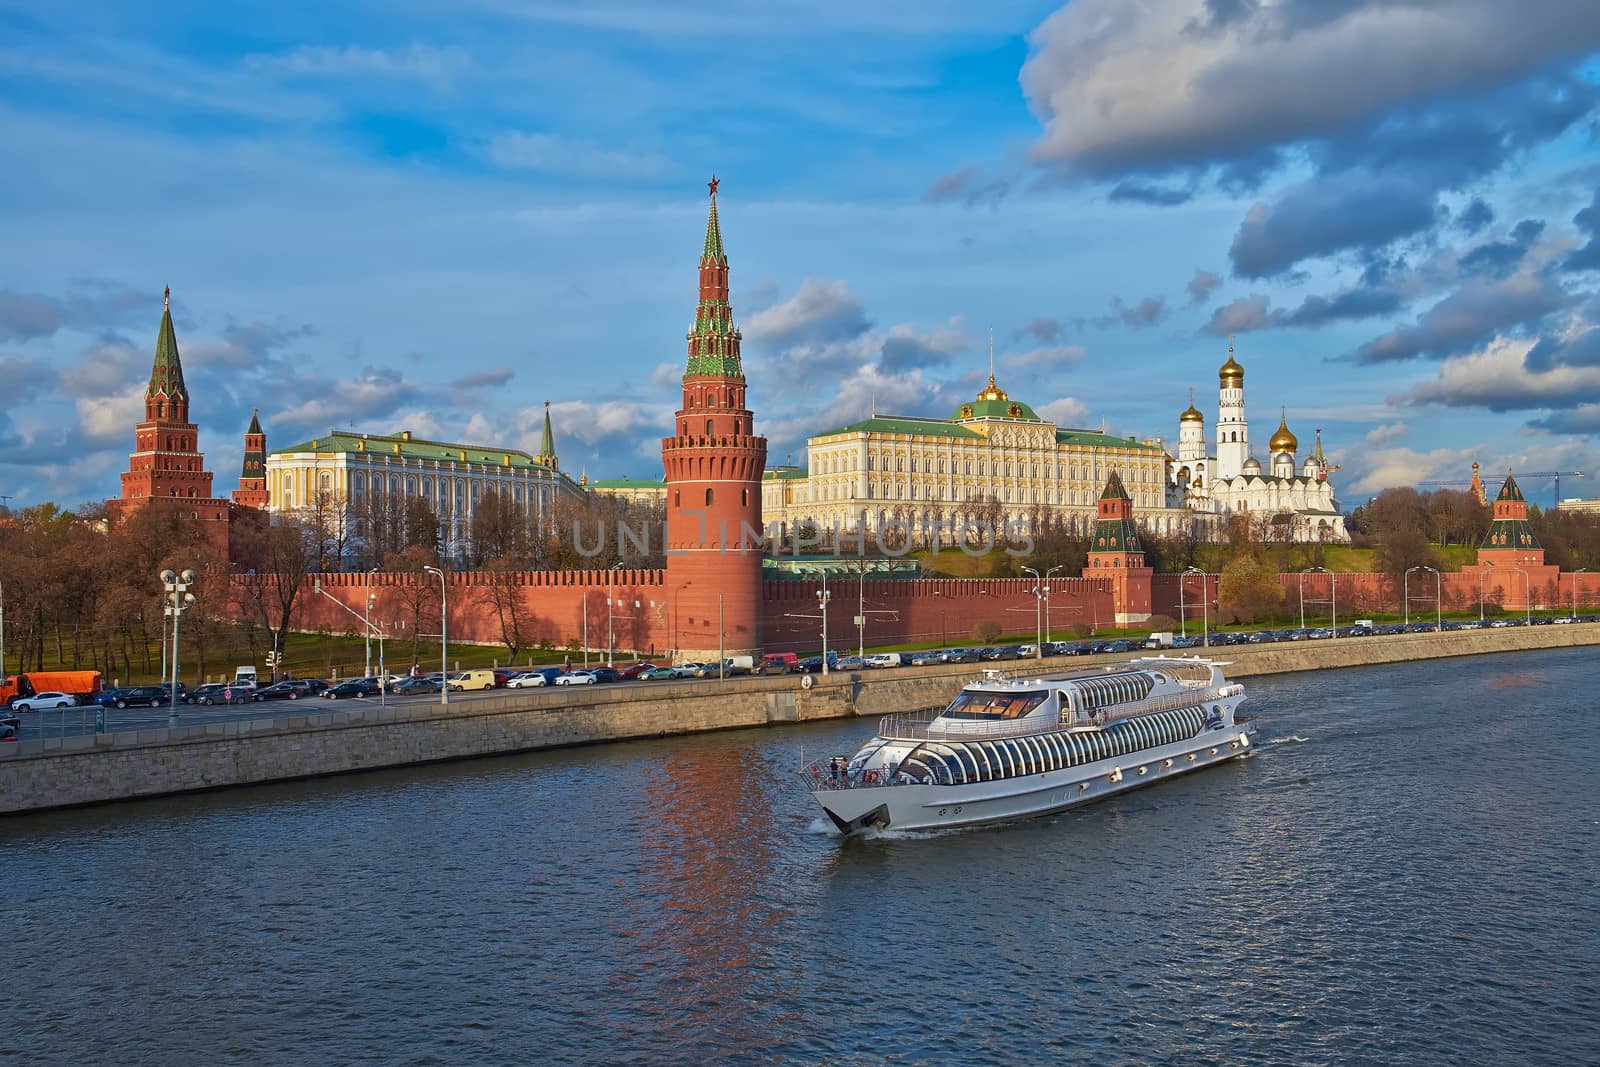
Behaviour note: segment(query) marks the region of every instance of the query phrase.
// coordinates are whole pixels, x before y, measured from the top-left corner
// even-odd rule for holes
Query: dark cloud
[[[884,371],[897,374],[921,368],[950,364],[954,354],[940,345],[936,339],[910,334],[889,336],[883,343],[879,365]]]
[[[1460,257],[1460,268],[1465,275],[1480,274],[1496,277],[1503,277],[1518,268],[1529,249],[1545,229],[1545,222],[1529,219],[1521,222],[1513,229],[1507,240],[1486,242],[1472,249]]]
[[[1284,325],[1314,327],[1344,320],[1359,319],[1394,313],[1402,307],[1403,300],[1399,292],[1392,288],[1358,286],[1339,291],[1329,296],[1312,295],[1305,298],[1299,307],[1285,315],[1282,321]]]
[[[1358,363],[1386,362],[1426,356],[1440,358],[1475,348],[1502,332],[1525,326],[1574,303],[1576,297],[1548,278],[1527,271],[1500,280],[1471,279],[1422,315],[1415,325],[1400,326],[1359,347],[1351,356]]]
[[[1431,228],[1437,220],[1434,190],[1408,176],[1361,171],[1318,176],[1289,189],[1272,204],[1258,203],[1250,209],[1237,231],[1229,253],[1235,274],[1248,278],[1262,278],[1286,272],[1303,260],[1349,249],[1377,247]]]
[[[1574,223],[1580,232],[1586,234],[1589,239],[1586,245],[1569,255],[1562,266],[1568,271],[1593,270],[1600,270],[1600,189],[1597,190],[1590,204],[1578,212],[1574,217]]]
[[[19,356],[0,356],[0,383],[4,383],[6,403],[13,406],[20,402],[26,401],[58,387],[58,376],[54,369],[39,361]]]
[[[502,367],[489,370],[465,374],[449,383],[452,388],[465,390],[505,386],[514,376],[514,370]]]
[[[107,325],[107,320],[122,322],[134,309],[149,308],[153,303],[151,294],[129,289],[116,283],[98,279],[79,279],[72,283],[66,295],[58,298],[39,293],[0,290],[0,341],[26,341],[49,336],[66,327],[93,329]]]
[[[1194,197],[1194,188],[1179,188],[1129,180],[1120,182],[1109,191],[1109,199],[1114,202],[1133,202],[1161,206],[1173,206],[1185,203]]]
[[[1469,236],[1479,233],[1494,221],[1495,214],[1491,206],[1481,198],[1475,198],[1455,216],[1454,225]]]
[[[1263,294],[1253,294],[1235,300],[1215,311],[1208,322],[1202,328],[1202,332],[1214,336],[1225,336],[1267,328],[1278,324],[1279,312],[1269,312],[1269,298]]]
[[[1062,333],[1062,323],[1057,320],[1048,318],[1039,318],[1032,321],[1017,331],[1014,336],[1018,338],[1025,336],[1030,336],[1046,344],[1054,344],[1059,341]]]
[[[924,193],[924,199],[929,202],[961,202],[971,206],[983,204],[993,205],[1005,197],[1011,190],[1012,180],[987,174],[979,165],[971,164],[936,179]]]
[[[1132,306],[1126,306],[1120,297],[1112,297],[1109,315],[1099,317],[1094,320],[1094,324],[1102,328],[1119,324],[1136,329],[1157,325],[1165,315],[1165,299],[1159,296],[1147,296]]]
[[[1591,367],[1600,366],[1600,327],[1589,326],[1562,339],[1548,335],[1541,337],[1525,358],[1525,364],[1529,370],[1540,372],[1549,370],[1558,366],[1577,367]]]
[[[1551,433],[1585,436],[1600,435],[1600,403],[1587,403],[1570,410],[1556,411],[1542,418],[1531,420],[1527,425],[1533,428],[1544,430]]]
[[[1187,285],[1186,289],[1191,303],[1195,304],[1204,303],[1221,284],[1223,279],[1220,275],[1209,271],[1197,269],[1193,277]]]

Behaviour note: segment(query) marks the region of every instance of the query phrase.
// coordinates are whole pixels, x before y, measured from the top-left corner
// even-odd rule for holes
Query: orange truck
[[[61,692],[73,696],[80,704],[92,701],[102,690],[102,676],[100,671],[57,671],[53,672],[28,672],[6,677],[0,684],[0,703],[9,708],[16,699],[31,696],[41,692]]]

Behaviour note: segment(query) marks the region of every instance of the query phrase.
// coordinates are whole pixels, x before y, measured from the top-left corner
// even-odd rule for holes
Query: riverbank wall
[[[6,745],[0,759],[0,815],[533,750],[818,720],[880,715],[942,706],[977,671],[973,664],[812,676],[809,688],[800,676],[748,677],[687,683],[518,691],[456,703],[338,709],[266,719],[38,740]],[[1513,651],[1600,645],[1600,624],[1572,624],[1246,646],[1215,650],[1233,678]],[[1125,655],[1043,661],[1051,671],[1132,657]],[[1004,663],[1007,675],[1027,676],[1029,663]]]

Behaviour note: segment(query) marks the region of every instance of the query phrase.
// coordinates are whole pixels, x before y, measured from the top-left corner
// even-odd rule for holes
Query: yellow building
[[[1036,515],[1051,516],[1092,529],[1098,495],[1112,470],[1120,473],[1142,522],[1158,533],[1171,533],[1197,518],[1187,507],[1168,505],[1166,472],[1169,459],[1160,443],[1058,426],[997,387],[992,373],[985,389],[945,419],[879,415],[808,438],[806,469],[781,468],[767,472],[763,485],[763,522],[770,531],[779,526],[786,538],[802,525],[854,534],[864,528],[870,535],[897,524],[916,532],[940,524],[942,543],[952,543],[954,528],[965,522],[988,523],[996,514],[1000,522],[1024,528]]]

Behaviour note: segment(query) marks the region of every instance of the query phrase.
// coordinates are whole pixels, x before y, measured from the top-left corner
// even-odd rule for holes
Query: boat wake
[[[1274,745],[1294,743],[1305,743],[1310,739],[1296,735],[1291,735],[1286,737],[1273,738],[1269,739],[1269,744]]]

